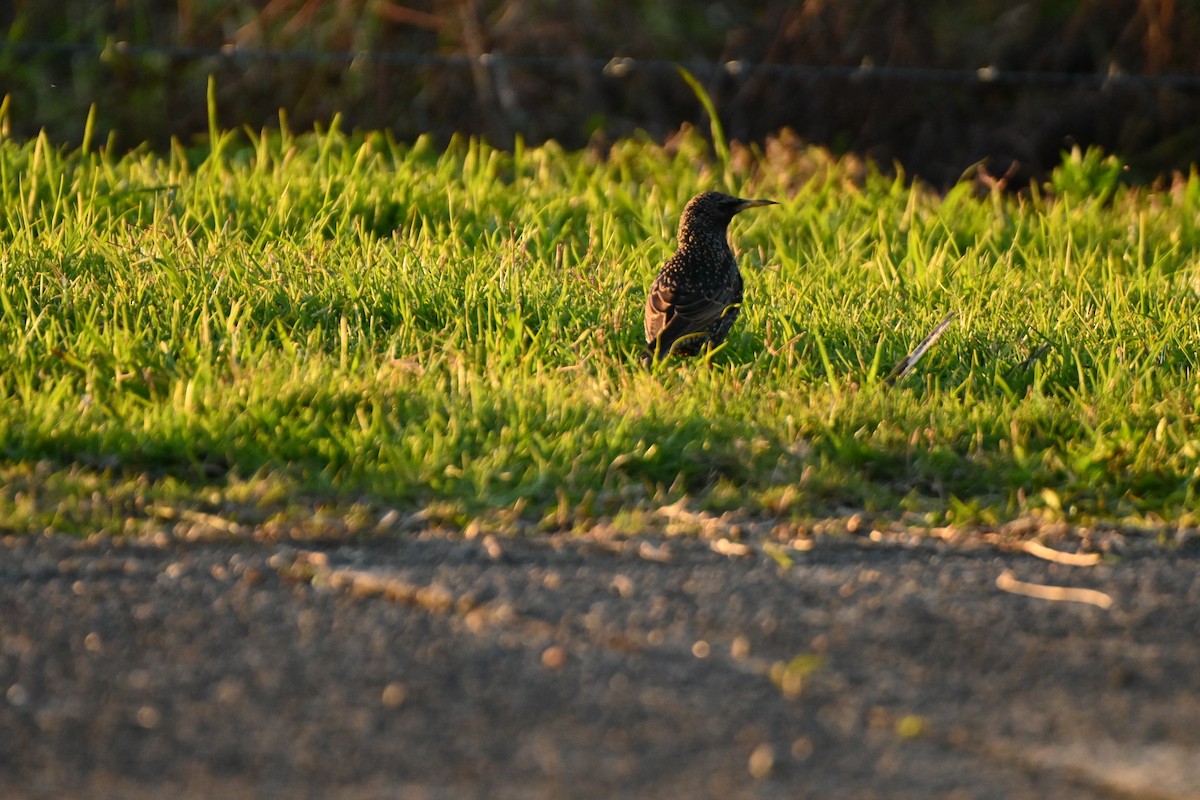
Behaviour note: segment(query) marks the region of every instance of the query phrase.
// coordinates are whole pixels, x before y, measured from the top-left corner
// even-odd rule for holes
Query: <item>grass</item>
[[[263,535],[355,535],[396,526],[438,524],[487,530],[568,529],[602,523],[631,531],[657,524],[654,510],[684,499],[692,508],[796,525],[853,514],[932,525],[993,525],[1018,517],[1174,527],[1195,526],[1200,458],[1200,312],[1200,176],[1193,174],[1161,194],[1120,185],[1118,163],[1095,152],[1068,154],[1047,185],[1019,196],[979,193],[965,181],[943,195],[814,150],[737,148],[715,160],[700,136],[686,132],[666,147],[642,140],[621,141],[605,156],[544,145],[501,152],[474,141],[396,143],[381,133],[346,133],[214,132],[213,145],[117,155],[92,143],[68,152],[40,139],[0,145],[0,530],[137,533],[183,525]],[[671,249],[679,212],[691,194],[713,187],[782,203],[738,216],[730,230],[749,285],[746,306],[729,342],[710,361],[674,362],[650,373],[638,365],[645,288]],[[888,371],[951,310],[959,316],[911,374],[889,386]]]

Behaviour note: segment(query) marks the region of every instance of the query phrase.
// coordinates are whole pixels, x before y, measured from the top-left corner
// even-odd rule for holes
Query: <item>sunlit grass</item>
[[[382,135],[216,133],[218,146],[118,156],[102,150],[63,151],[44,140],[0,143],[0,442],[3,453],[0,530],[122,531],[212,510],[233,529],[302,526],[322,507],[341,525],[363,509],[364,531],[380,517],[562,529],[646,511],[686,496],[698,508],[794,521],[855,512],[941,524],[989,524],[1032,513],[1054,518],[1194,524],[1200,460],[1198,356],[1200,345],[1200,179],[1194,174],[1163,194],[1126,188],[1113,181],[1114,162],[1093,153],[1068,155],[1046,189],[980,196],[968,182],[940,194],[811,150],[738,148],[718,167],[700,137],[685,134],[668,146],[623,140],[604,156],[546,145],[501,152],[474,141],[397,143]],[[691,194],[712,187],[782,203],[738,216],[731,229],[747,279],[746,307],[728,343],[711,361],[673,362],[651,373],[638,365],[644,290],[670,249],[679,212]],[[909,377],[890,387],[889,368],[951,310],[960,316]]]

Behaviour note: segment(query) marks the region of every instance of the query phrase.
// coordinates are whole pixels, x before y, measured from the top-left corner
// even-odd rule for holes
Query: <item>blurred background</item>
[[[1043,175],[1072,146],[1098,145],[1129,163],[1132,180],[1148,180],[1200,161],[1200,4],[1173,0],[825,0],[709,2],[702,0],[119,0],[7,0],[0,9],[7,35],[0,51],[0,92],[10,95],[9,130],[22,137],[44,129],[55,143],[80,141],[90,105],[96,103],[98,136],[115,131],[118,147],[162,146],[175,136],[187,144],[207,134],[206,82],[216,75],[221,126],[275,127],[282,106],[294,131],[342,114],[344,128],[389,129],[402,141],[427,132],[444,139],[456,132],[478,134],[505,148],[520,134],[531,144],[554,138],[567,147],[597,146],[640,130],[662,140],[688,122],[708,128],[701,105],[673,67],[678,62],[693,72],[714,99],[728,136],[748,143],[779,134],[876,159],[943,186],[983,159],[993,176],[1008,173],[1018,182]]]

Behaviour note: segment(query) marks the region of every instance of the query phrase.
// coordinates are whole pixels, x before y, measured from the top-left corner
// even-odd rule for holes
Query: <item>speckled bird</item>
[[[647,343],[642,359],[648,363],[670,355],[695,356],[707,347],[714,347],[723,341],[738,316],[743,296],[743,281],[727,239],[727,227],[734,216],[745,209],[774,204],[771,200],[747,200],[711,191],[695,195],[686,206],[680,220],[677,251],[664,265],[652,285],[646,302],[644,328]]]

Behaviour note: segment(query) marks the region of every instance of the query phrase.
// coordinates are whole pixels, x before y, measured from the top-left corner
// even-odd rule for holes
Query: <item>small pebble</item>
[[[563,649],[557,646],[550,646],[542,653],[541,660],[542,665],[549,669],[560,669],[565,665],[566,655]]]
[[[773,748],[769,744],[763,743],[756,747],[749,758],[748,767],[751,775],[756,779],[763,779],[769,775],[774,766],[775,760],[775,756]]]
[[[18,708],[25,706],[29,701],[29,693],[20,683],[13,683],[6,692],[6,698],[9,704]]]
[[[403,703],[406,697],[406,690],[402,683],[392,682],[387,685],[383,690],[381,698],[384,705],[389,708],[397,708]]]
[[[137,724],[144,729],[150,730],[156,728],[159,724],[161,720],[161,716],[157,709],[150,706],[143,706],[137,710],[136,718]]]

